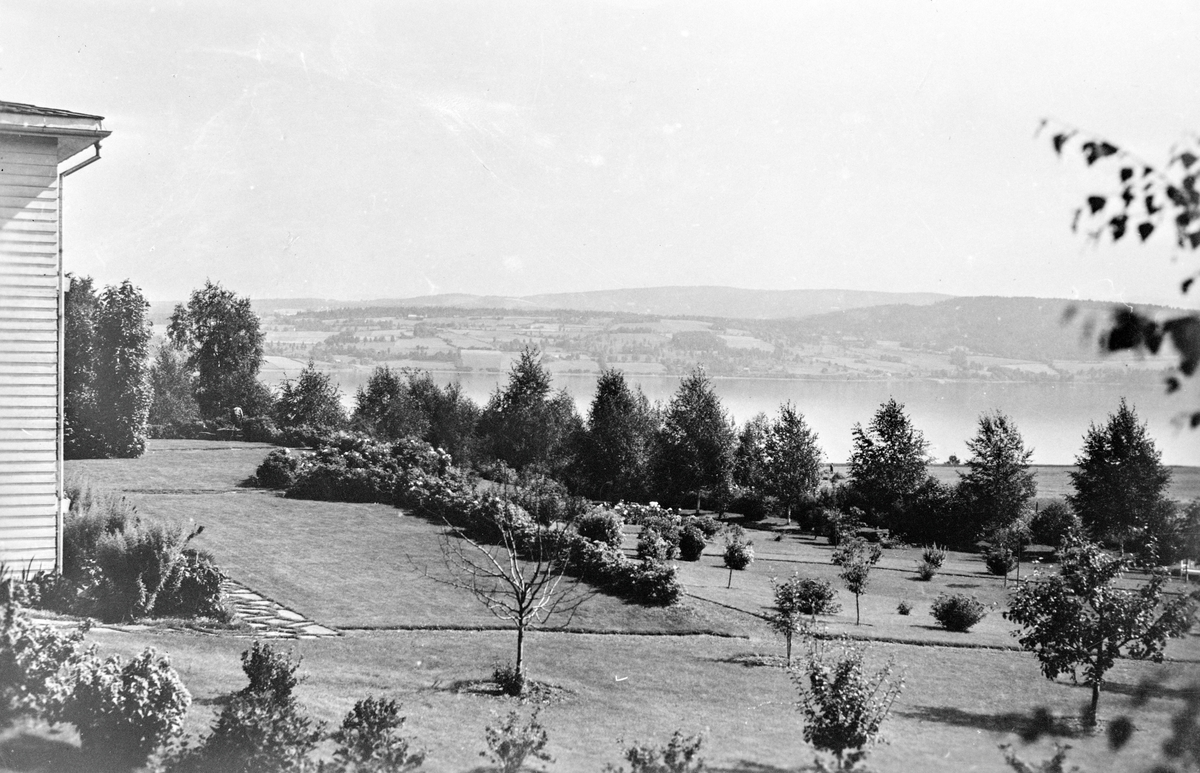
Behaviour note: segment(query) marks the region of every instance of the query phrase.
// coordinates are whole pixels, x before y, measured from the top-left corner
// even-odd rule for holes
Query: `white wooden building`
[[[101,117],[0,100],[0,561],[11,572],[60,569],[63,498],[62,435],[62,334],[63,286],[61,209],[63,178],[99,158],[100,140],[108,136]]]

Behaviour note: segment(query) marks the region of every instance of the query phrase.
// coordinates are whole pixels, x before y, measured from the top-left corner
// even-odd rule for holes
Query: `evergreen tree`
[[[967,462],[968,472],[960,474],[959,493],[976,536],[1012,526],[1021,517],[1037,490],[1034,472],[1028,468],[1033,449],[1027,449],[1016,425],[1006,414],[998,411],[981,415],[976,436],[966,443],[971,455]]]
[[[1173,504],[1165,497],[1171,476],[1144,424],[1139,422],[1135,410],[1122,399],[1115,414],[1110,415],[1104,427],[1092,424],[1085,436],[1082,451],[1076,459],[1077,469],[1070,474],[1075,493],[1066,498],[1094,539],[1124,546],[1131,544],[1138,552],[1154,551],[1156,536],[1173,514]]]
[[[172,315],[169,330],[170,340],[175,346],[188,352],[188,367],[196,371],[196,397],[202,416],[209,419],[229,417],[234,408],[240,408],[246,416],[262,415],[270,410],[270,391],[257,380],[263,357],[264,336],[258,316],[253,312],[249,298],[239,295],[207,280],[203,288],[192,292],[187,304],[177,306]]]
[[[665,492],[678,497],[693,493],[699,510],[701,494],[706,491],[723,497],[731,487],[735,432],[711,382],[700,367],[683,379],[666,409],[663,424],[658,435],[654,457],[655,475]]]
[[[794,509],[804,504],[815,492],[820,482],[823,454],[817,443],[817,434],[808,427],[803,415],[788,401],[780,409],[778,417],[771,423],[764,442],[764,488],[766,493],[777,498],[786,509],[789,522]]]
[[[648,488],[649,451],[655,424],[653,411],[648,400],[640,388],[630,389],[622,371],[607,368],[599,377],[594,398],[588,413],[585,432],[581,433],[576,461],[576,474],[583,490],[588,496],[609,501],[644,499]]]
[[[880,406],[866,429],[856,423],[853,429],[853,443],[849,463],[852,492],[865,508],[878,517],[888,518],[903,512],[912,496],[924,482],[929,461],[928,444],[921,431],[914,428],[901,403],[892,398]]]

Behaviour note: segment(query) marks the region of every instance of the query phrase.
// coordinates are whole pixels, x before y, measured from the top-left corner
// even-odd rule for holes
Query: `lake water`
[[[1090,422],[1103,423],[1124,395],[1137,410],[1163,455],[1164,464],[1200,466],[1200,431],[1187,430],[1177,418],[1183,411],[1200,405],[1195,389],[1185,389],[1169,397],[1158,383],[1128,385],[1075,383],[1071,384],[970,382],[960,381],[850,381],[842,382],[764,379],[714,378],[714,385],[725,406],[739,424],[760,411],[773,415],[784,401],[791,400],[818,434],[829,462],[845,461],[851,448],[851,427],[857,422],[867,424],[880,403],[892,396],[904,404],[914,423],[931,443],[930,450],[940,462],[953,453],[966,460],[966,440],[974,435],[980,413],[999,408],[1015,420],[1028,446],[1034,448],[1034,464],[1073,464]],[[459,379],[465,393],[482,406],[498,384],[507,381],[507,373],[434,373],[440,384]],[[565,388],[573,397],[584,416],[595,390],[595,376],[555,374],[554,387]],[[668,401],[679,385],[680,377],[627,374],[628,381],[639,384],[650,400]],[[371,370],[335,372],[349,405],[355,390],[366,382]]]

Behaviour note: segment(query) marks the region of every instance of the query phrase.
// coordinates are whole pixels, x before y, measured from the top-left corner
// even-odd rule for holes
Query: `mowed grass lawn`
[[[335,723],[359,696],[385,693],[400,698],[410,719],[405,728],[430,750],[429,771],[466,771],[482,763],[483,730],[509,709],[511,701],[460,689],[464,680],[487,679],[493,663],[511,660],[515,637],[507,631],[401,630],[413,627],[477,628],[497,624],[469,595],[423,576],[439,572],[438,526],[386,506],[302,502],[239,486],[270,449],[249,444],[156,441],[140,460],[68,463],[99,486],[125,492],[144,513],[206,525],[199,541],[235,579],[328,625],[348,629],[343,637],[295,642],[309,677],[299,695],[316,716]],[[770,602],[770,579],[797,571],[839,584],[825,541],[789,534],[778,541],[766,530],[751,532],[758,558],[747,571],[734,573],[732,590],[715,546],[696,564],[680,564],[689,597],[675,610],[644,609],[601,594],[590,600],[573,625],[591,631],[691,634],[671,636],[534,633],[526,650],[532,678],[561,686],[561,696],[544,709],[557,770],[597,771],[620,758],[618,740],[665,740],[674,729],[707,733],[706,755],[714,771],[788,771],[811,762],[814,753],[802,740],[794,689],[781,668],[751,664],[782,653],[782,644],[758,617]],[[1042,678],[1035,658],[1017,650],[1000,608],[1006,595],[1000,579],[985,574],[979,556],[951,554],[942,573],[928,584],[915,579],[916,550],[887,550],[862,601],[862,625],[854,625],[854,597],[840,590],[841,613],[821,620],[831,631],[884,640],[869,643],[873,663],[893,656],[906,675],[906,689],[885,729],[893,742],[872,752],[873,767],[885,771],[1006,771],[997,743],[1016,740],[1013,732],[1032,709],[1043,705],[1062,715],[1076,716],[1089,691]],[[1169,718],[1182,704],[1181,689],[1200,677],[1200,636],[1170,643],[1168,665],[1118,662],[1101,703],[1103,717],[1132,710],[1136,685],[1146,678],[1162,680],[1151,701],[1137,709],[1134,744],[1114,759],[1100,736],[1072,737],[1072,759],[1091,771],[1146,768],[1168,728]],[[188,722],[195,733],[208,726],[220,698],[244,684],[237,657],[250,641],[230,633],[213,636],[153,630],[92,633],[105,651],[135,652],[147,643],[169,652],[198,701]],[[996,608],[969,634],[951,634],[936,627],[927,609],[939,592],[968,592]],[[1053,752],[1045,739],[1024,755],[1041,760]],[[897,615],[896,604],[903,597],[915,605],[911,616]],[[12,769],[39,769],[10,761]]]

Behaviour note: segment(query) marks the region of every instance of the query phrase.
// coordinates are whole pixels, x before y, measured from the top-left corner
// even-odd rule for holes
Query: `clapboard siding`
[[[55,566],[58,481],[57,448],[58,424],[58,214],[57,141],[49,138],[0,136],[0,560],[11,568],[49,570]]]

